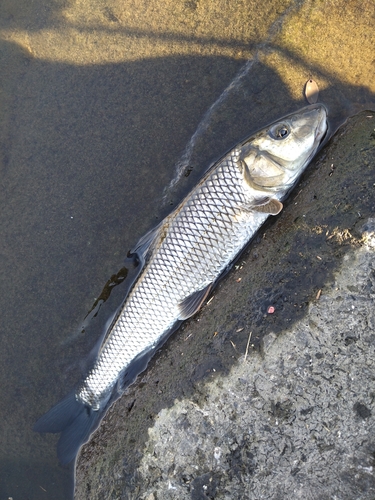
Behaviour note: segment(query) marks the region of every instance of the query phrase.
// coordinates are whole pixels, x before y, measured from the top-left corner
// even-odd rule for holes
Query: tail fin
[[[75,392],[72,392],[52,408],[38,420],[34,426],[33,430],[42,433],[61,433],[57,448],[58,457],[60,462],[65,465],[74,460],[81,446],[88,441],[91,434],[96,428],[100,421],[102,415],[102,411],[93,411],[92,408],[76,400]]]

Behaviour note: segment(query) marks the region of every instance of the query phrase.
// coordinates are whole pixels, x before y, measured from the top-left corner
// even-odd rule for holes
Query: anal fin
[[[180,313],[178,319],[183,320],[187,319],[195,314],[201,307],[203,303],[207,297],[212,287],[212,284],[209,285],[202,289],[192,294],[182,301],[179,305],[180,309]]]

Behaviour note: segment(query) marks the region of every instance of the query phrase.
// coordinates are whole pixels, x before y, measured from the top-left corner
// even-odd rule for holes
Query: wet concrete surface
[[[375,493],[374,464],[374,401],[373,397],[374,361],[374,242],[364,231],[374,229],[371,219],[375,212],[374,140],[375,116],[365,112],[349,122],[313,162],[278,218],[269,222],[217,288],[211,302],[173,336],[151,362],[149,368],[110,410],[90,443],[83,448],[77,466],[76,498],[108,499],[215,498],[309,498],[372,499]],[[270,305],[276,309],[272,315],[267,312]]]
[[[61,468],[55,454],[56,436],[39,436],[31,431],[35,420],[75,386],[87,369],[87,355],[103,333],[103,328],[124,297],[126,283],[117,286],[91,322],[84,320],[109,277],[123,268],[125,256],[143,234],[157,223],[197,181],[209,164],[249,133],[305,104],[302,86],[311,75],[319,84],[321,101],[327,105],[335,125],[356,110],[374,102],[374,2],[351,0],[343,11],[341,3],[333,0],[277,2],[227,1],[169,2],[66,0],[4,0],[0,6],[0,229],[0,298],[2,315],[0,345],[1,410],[0,451],[0,497],[61,499],[72,498],[74,467]],[[225,302],[233,292],[240,311],[253,311],[248,323],[255,348],[260,349],[262,334],[271,330],[278,333],[305,314],[311,291],[329,278],[342,254],[341,246],[331,248],[339,234],[325,242],[324,231],[309,233],[302,216],[295,222],[293,212],[285,212],[289,237],[285,247],[276,245],[283,233],[276,232],[266,248],[279,248],[269,258],[283,262],[279,275],[259,276],[267,262],[260,252],[249,257],[258,286],[252,289],[244,278],[229,292],[219,290]],[[175,399],[192,394],[202,378],[214,368],[228,374],[236,357],[246,349],[247,336],[235,331],[246,327],[246,315],[222,311],[216,297],[206,309],[214,312],[206,328],[206,344],[192,343],[190,356],[185,360],[184,348],[174,351],[173,339],[165,348],[175,366],[174,377],[181,373],[185,381],[160,378],[158,391],[140,392],[129,402],[124,424],[129,425],[129,447],[133,439],[141,458],[149,424],[160,409],[170,407]],[[289,248],[294,266],[312,246],[325,249],[323,264],[307,261],[301,271],[284,274]],[[77,489],[86,488],[100,467],[79,464]],[[131,464],[120,470],[133,485],[132,454],[116,452]],[[350,217],[352,202],[346,198],[347,188],[341,184],[345,202],[337,207]],[[274,302],[277,314],[266,316],[266,304]],[[362,191],[364,214],[373,205]],[[116,476],[108,465],[103,471],[109,480]],[[305,199],[310,211],[320,199]],[[211,349],[217,353],[216,365],[211,366]],[[319,196],[331,204],[331,193]],[[328,182],[338,179],[335,168]],[[302,287],[296,300],[293,287]],[[144,431],[144,442],[138,442],[139,433]]]

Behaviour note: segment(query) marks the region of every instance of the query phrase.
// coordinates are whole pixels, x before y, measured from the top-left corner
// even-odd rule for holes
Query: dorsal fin
[[[160,222],[156,227],[147,232],[143,237],[141,237],[137,244],[130,252],[130,254],[137,254],[141,259],[145,255],[150,247],[157,237],[161,226]]]
[[[192,294],[185,299],[179,304],[180,312],[178,319],[183,320],[187,319],[195,314],[199,310],[210,291],[212,287],[212,284],[210,284],[203,289]]]
[[[142,268],[148,260],[155,247],[159,246],[165,238],[167,234],[170,223],[173,218],[174,212],[160,222],[157,226],[152,229],[141,238],[133,249],[128,253],[132,254],[136,254],[140,261],[141,267]]]

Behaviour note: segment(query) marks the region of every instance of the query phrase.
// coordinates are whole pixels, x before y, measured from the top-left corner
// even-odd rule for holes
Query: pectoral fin
[[[212,287],[212,284],[210,284],[202,290],[195,292],[185,299],[179,304],[180,312],[178,319],[183,320],[187,319],[195,314],[200,308],[207,297]]]
[[[261,213],[266,213],[272,215],[276,215],[282,210],[283,206],[283,205],[279,200],[275,199],[269,199],[266,203],[258,205],[258,204],[252,208],[252,210]]]

